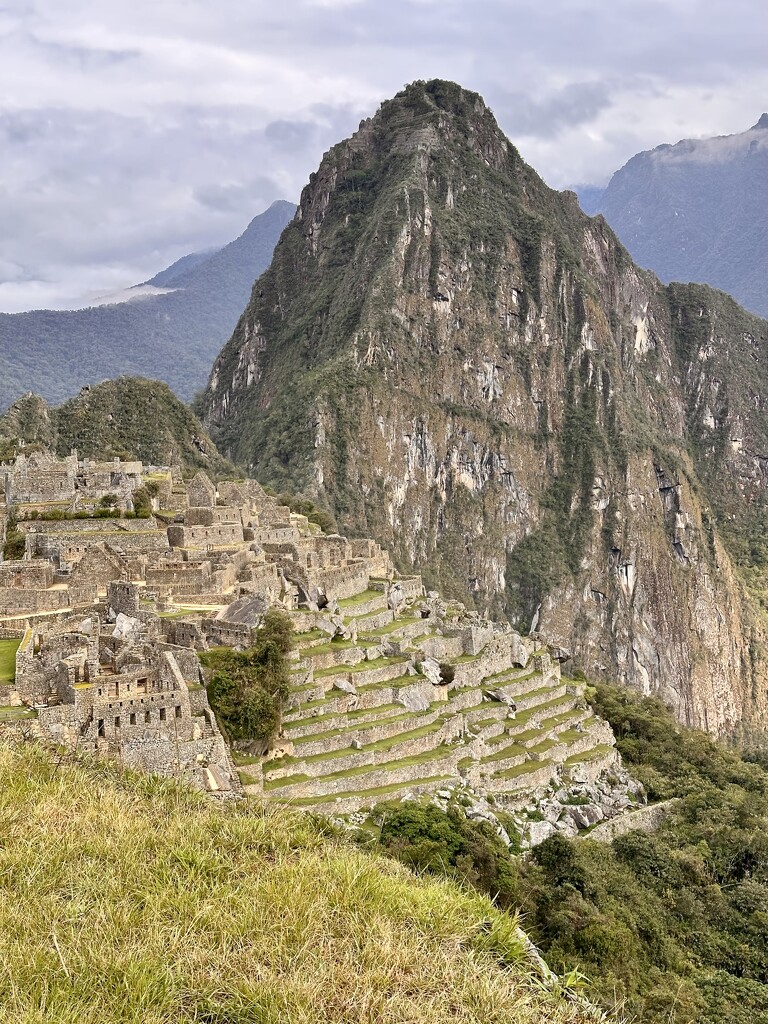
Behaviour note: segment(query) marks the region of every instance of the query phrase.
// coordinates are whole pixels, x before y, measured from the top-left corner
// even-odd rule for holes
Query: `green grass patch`
[[[365,591],[346,599],[339,600],[338,604],[340,609],[353,609],[374,600],[380,600],[384,602],[384,607],[386,607],[386,597],[383,591],[369,589]]]
[[[37,712],[33,709],[22,706],[5,706],[0,708],[0,721],[14,721],[27,719],[37,717]]]
[[[481,763],[485,764],[508,759],[516,756],[525,755],[526,749],[517,743],[513,743],[491,755],[487,755],[481,759]]]
[[[384,765],[378,764],[364,765],[349,769],[336,771],[314,780],[318,783],[358,777],[372,772],[390,770],[394,771],[404,768],[426,763],[446,757],[452,748],[448,745],[442,745],[424,753],[390,761]],[[309,776],[296,775],[265,783],[265,788],[289,787],[300,782],[309,781]]]
[[[564,763],[566,767],[575,764],[595,759],[608,753],[615,748],[606,744],[599,744],[589,750],[568,757]]]
[[[10,640],[0,640],[0,683],[12,683],[15,679],[15,672],[16,654],[21,644],[21,639],[12,639]]]
[[[374,659],[370,661],[363,661],[355,665],[349,665],[333,666],[314,672],[315,679],[331,677],[335,675],[344,674],[349,672],[354,673],[358,673],[381,668],[386,666],[406,663],[410,659],[406,656],[396,656],[392,657],[382,657]]]
[[[494,778],[506,779],[510,780],[520,778],[537,771],[551,764],[549,761],[529,761],[511,768],[494,773]]]
[[[363,635],[369,637],[382,637],[390,634],[401,628],[405,627],[421,620],[420,616],[416,617],[411,617],[395,619],[388,623],[375,629],[367,630],[360,630]]]

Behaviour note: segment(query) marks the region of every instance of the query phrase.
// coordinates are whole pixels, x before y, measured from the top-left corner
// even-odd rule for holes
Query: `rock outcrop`
[[[585,217],[573,194],[550,191],[507,140],[479,96],[446,82],[413,83],[325,156],[236,330],[214,365],[203,403],[206,423],[223,452],[270,485],[300,487],[332,506],[342,529],[386,544],[403,571],[417,569],[430,585],[491,615],[505,613],[518,630],[539,630],[579,669],[658,694],[673,705],[680,720],[722,734],[740,726],[760,728],[766,691],[760,627],[733,560],[762,564],[761,533],[768,454],[766,323],[743,311],[729,297],[702,286],[662,286],[654,276],[637,268],[602,218]]]

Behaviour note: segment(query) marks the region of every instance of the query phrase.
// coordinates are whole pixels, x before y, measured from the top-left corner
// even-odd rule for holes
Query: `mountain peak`
[[[759,119],[757,123],[753,126],[752,130],[759,129],[764,129],[768,130],[768,113],[764,112]]]

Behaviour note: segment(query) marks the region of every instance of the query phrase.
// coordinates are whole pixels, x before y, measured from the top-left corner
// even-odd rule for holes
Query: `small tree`
[[[289,692],[289,677],[287,656],[293,645],[293,628],[289,615],[278,609],[269,609],[256,633],[254,645],[246,651],[240,652],[228,649],[207,652],[201,656],[202,663],[213,670],[207,688],[209,701],[222,727],[231,740],[270,742],[279,730],[283,708]]]
[[[18,522],[13,514],[9,514],[6,521],[6,528],[5,541],[3,551],[3,555],[6,560],[14,560],[23,558],[25,551],[25,535],[18,528]]]

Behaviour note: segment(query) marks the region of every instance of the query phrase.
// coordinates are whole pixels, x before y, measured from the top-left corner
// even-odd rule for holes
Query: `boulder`
[[[402,586],[399,582],[395,581],[390,585],[387,597],[387,604],[389,608],[396,615],[405,603],[406,598],[404,590]]]
[[[115,627],[111,635],[116,638],[125,638],[142,625],[139,620],[126,615],[121,612],[116,615]]]
[[[601,808],[594,804],[585,804],[583,805],[574,805],[567,808],[567,812],[574,824],[580,829],[588,828],[603,820],[605,816]]]
[[[421,672],[428,681],[434,685],[445,685],[441,676],[440,665],[434,658],[427,658],[419,664]]]
[[[535,821],[530,823],[528,830],[528,840],[531,847],[538,845],[558,832],[558,830],[555,825],[548,821]]]

